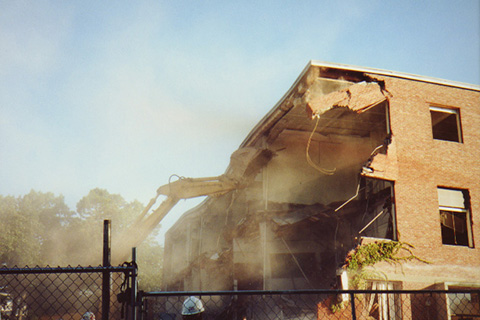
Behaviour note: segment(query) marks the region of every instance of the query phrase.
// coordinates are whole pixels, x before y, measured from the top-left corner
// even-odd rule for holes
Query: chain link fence
[[[432,320],[469,320],[480,319],[480,289],[408,291],[404,290],[306,290],[284,291],[235,291],[201,292],[137,292],[135,286],[137,269],[134,263],[116,267],[17,268],[9,269],[0,267],[0,320],[79,320],[85,312],[93,312],[97,319],[123,319],[166,320],[182,319],[181,310],[186,297],[193,296],[200,298],[203,303],[205,310],[202,314],[204,320],[268,320],[275,319],[288,320],[351,319],[383,320],[392,319]]]
[[[38,267],[32,268],[0,268],[0,319],[17,320],[79,320],[85,312],[93,312],[97,319],[120,319],[126,317],[128,305],[132,305],[131,299],[135,298],[129,289],[132,276],[136,275],[136,267],[132,265],[124,265],[116,267],[79,267],[53,268],[49,267],[43,268]]]
[[[469,320],[480,319],[479,290],[450,291],[436,290],[408,291],[392,290],[346,291],[320,290],[310,290],[306,291],[244,291],[222,292],[159,292],[141,293],[142,307],[142,320],[165,320],[182,319],[181,313],[183,301],[189,296],[195,296],[201,299],[205,309],[202,315],[204,320],[254,320],[268,320],[273,319],[290,320],[349,319],[385,320],[398,319],[426,320],[459,319]]]

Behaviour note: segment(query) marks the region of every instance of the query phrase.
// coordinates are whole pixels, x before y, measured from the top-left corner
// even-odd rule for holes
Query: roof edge
[[[406,79],[443,85],[465,89],[480,91],[480,85],[477,85],[438,78],[418,75],[387,70],[366,67],[362,67],[337,63],[333,63],[315,60],[311,60],[307,66],[325,67],[337,69],[341,70],[354,71],[361,72]]]
[[[248,146],[250,142],[252,142],[261,131],[260,128],[265,126],[269,121],[266,120],[270,119],[274,119],[270,122],[275,122],[277,117],[280,118],[284,114],[288,112],[288,110],[281,110],[279,107],[297,86],[301,80],[308,71],[313,65],[311,59],[308,64],[304,68],[300,74],[295,81],[281,98],[274,106],[255,126],[249,133],[240,145],[240,148]]]

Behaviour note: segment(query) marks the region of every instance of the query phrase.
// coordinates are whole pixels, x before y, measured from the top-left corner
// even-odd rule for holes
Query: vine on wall
[[[387,280],[385,275],[378,271],[365,269],[365,267],[372,266],[379,262],[384,261],[393,264],[400,264],[406,261],[416,260],[425,263],[429,263],[429,262],[415,255],[412,250],[414,247],[409,243],[397,241],[377,241],[363,245],[359,245],[353,250],[348,253],[346,258],[344,268],[351,274],[350,285],[355,289],[366,289],[367,279],[380,279]]]
[[[431,263],[413,254],[414,247],[410,243],[395,241],[377,241],[363,245],[359,245],[348,253],[343,267],[350,273],[350,286],[354,289],[366,289],[367,280],[378,279],[387,280],[387,276],[378,271],[366,269],[364,267],[372,266],[379,262],[384,261],[393,264],[400,264],[406,261],[416,260],[425,263]],[[330,307],[333,313],[344,309],[349,302],[341,302],[333,303]]]
[[[370,266],[383,261],[394,264],[399,264],[405,261],[415,260],[426,263],[430,263],[429,262],[417,256],[412,252],[413,246],[405,242],[393,241],[376,241],[368,244],[358,246],[347,254],[345,268],[350,271],[357,271],[365,267]]]

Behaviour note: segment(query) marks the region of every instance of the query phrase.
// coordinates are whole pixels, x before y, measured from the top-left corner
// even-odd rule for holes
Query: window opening
[[[467,190],[461,190],[442,188],[437,188],[438,194],[441,227],[442,239],[442,244],[465,246],[473,247],[473,243],[471,226],[470,211],[469,194]]]
[[[358,231],[361,236],[397,240],[395,214],[393,198],[394,199],[393,182],[384,180],[367,178],[362,177],[361,186],[363,202],[364,203],[363,212],[360,216],[359,227]]]
[[[380,293],[374,292],[367,295],[366,307],[369,317],[372,317],[374,319],[384,320],[395,319],[402,319],[401,308],[401,298],[399,294]],[[369,281],[367,284],[367,290],[399,290],[399,286],[396,282],[381,281]]]
[[[432,123],[433,139],[457,142],[462,142],[462,138],[460,121],[459,110],[457,109],[451,109],[436,107],[430,107],[431,119]]]
[[[473,292],[470,293],[467,292],[463,293],[448,293],[448,299],[449,309],[451,316],[451,320],[464,319],[476,319],[480,313],[480,294]],[[457,287],[449,286],[448,289],[455,290],[477,290],[480,288]]]

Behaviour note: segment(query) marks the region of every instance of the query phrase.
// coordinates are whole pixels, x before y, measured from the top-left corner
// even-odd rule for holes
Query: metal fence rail
[[[130,264],[121,266],[97,267],[52,267],[0,268],[0,319],[19,320],[42,320],[47,319],[78,320],[86,312],[93,312],[97,319],[120,319],[125,316],[127,304],[133,305],[131,299],[136,298],[130,290],[128,294],[120,295],[126,303],[119,303],[117,295],[127,290],[136,274],[136,265]],[[104,282],[106,278],[108,284],[105,290]]]
[[[376,319],[380,320],[393,319],[431,320],[480,319],[480,307],[479,303],[480,290],[427,290],[417,291],[395,290],[304,290],[300,291],[229,291],[207,292],[140,292],[141,308],[141,319],[148,320],[163,320],[182,319],[181,310],[183,301],[189,296],[195,296],[201,299],[205,308],[202,319],[213,320],[221,319],[244,320],[263,320],[280,319],[284,320],[315,319]]]

